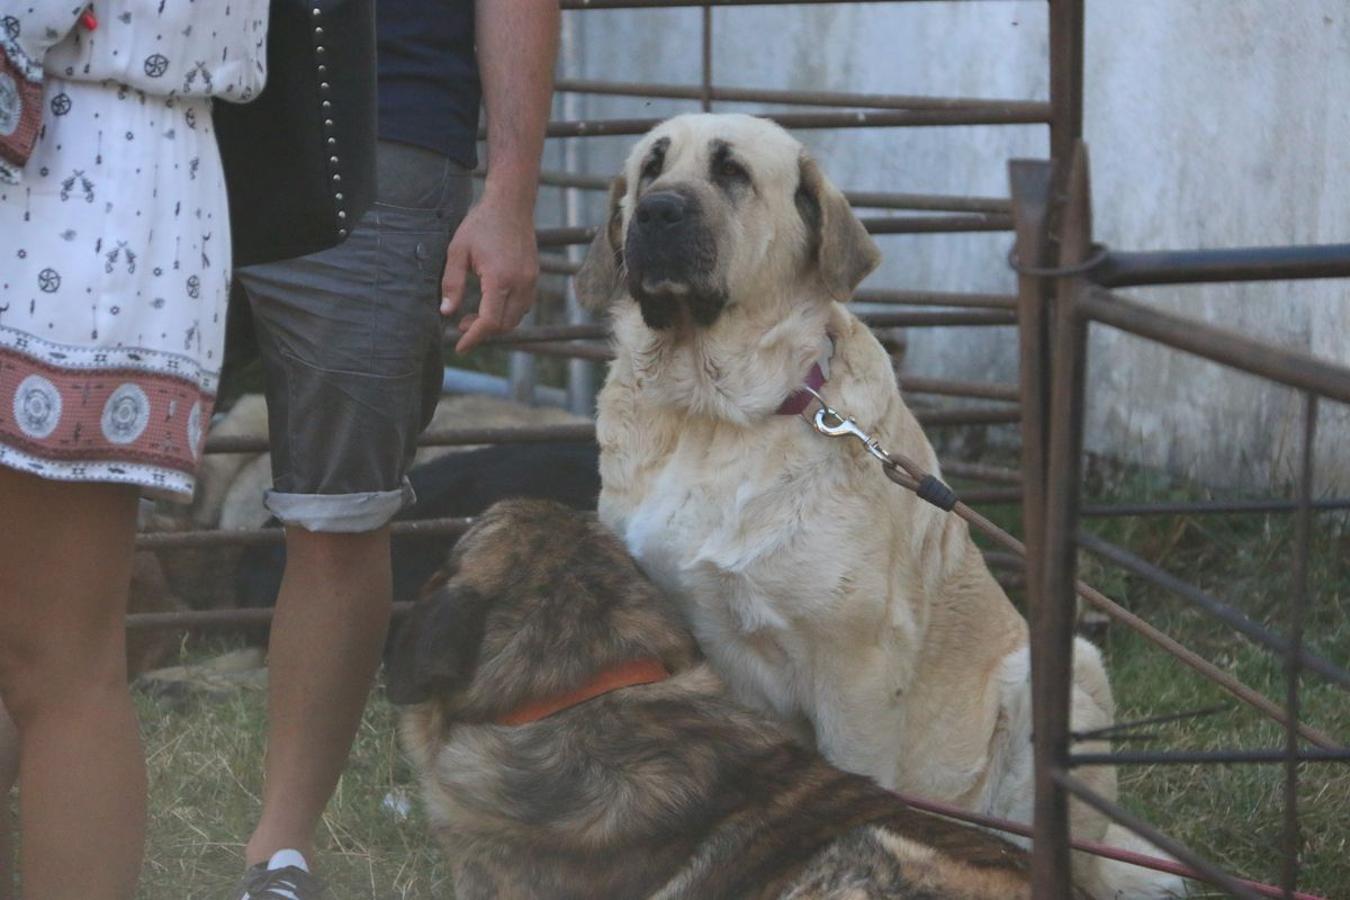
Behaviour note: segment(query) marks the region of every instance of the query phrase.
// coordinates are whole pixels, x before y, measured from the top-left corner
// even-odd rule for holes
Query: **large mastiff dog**
[[[841,195],[794,138],[767,120],[741,115],[687,115],[666,121],[638,142],[612,187],[610,219],[592,246],[576,284],[584,302],[611,312],[616,357],[599,400],[602,492],[598,509],[652,578],[678,600],[703,650],[740,699],[789,721],[804,721],[827,760],[888,786],[1002,817],[1029,821],[1033,800],[1027,625],[992,578],[963,521],[892,485],[862,447],[819,437],[799,416],[805,383],[814,382],[831,406],[854,417],[889,447],[937,474],[936,454],[901,397],[889,359],[875,338],[842,304],[879,261],[879,252]],[[1074,666],[1072,727],[1086,731],[1112,723],[1114,702],[1098,651],[1080,639]],[[1149,871],[1082,858],[1077,879],[1097,897],[1162,896],[1179,885]],[[1077,837],[1103,839],[1108,823],[1086,807],[1074,807],[1073,826]],[[1115,794],[1114,770],[1096,767],[1083,774],[1106,796]],[[1107,840],[1135,844],[1122,829]]]
[[[659,898],[663,900],[862,900],[1010,900],[1030,897],[1026,853],[998,838],[910,808],[866,778],[841,772],[790,738],[777,723],[731,702],[667,598],[644,577],[617,539],[593,518],[547,501],[519,500],[496,504],[464,537],[452,552],[447,582],[423,596],[402,632],[389,679],[390,698],[409,705],[401,719],[402,740],[420,775],[427,814],[451,861],[457,900],[575,900]]]

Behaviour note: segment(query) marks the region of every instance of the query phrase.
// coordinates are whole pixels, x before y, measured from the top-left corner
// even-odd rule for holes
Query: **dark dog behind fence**
[[[1025,574],[1031,605],[1038,791],[1035,821],[1037,896],[1067,896],[1067,796],[1073,794],[1148,837],[1190,865],[1199,876],[1239,896],[1297,896],[1297,763],[1303,758],[1341,759],[1344,748],[1299,721],[1296,677],[1282,707],[1124,610],[1117,621],[1148,636],[1155,644],[1285,727],[1286,792],[1283,891],[1239,881],[1112,805],[1089,795],[1068,770],[1084,760],[1070,755],[1067,722],[1068,651],[1075,597],[1075,549],[1093,543],[1079,538],[1079,518],[1167,513],[1230,514],[1245,512],[1292,512],[1298,524],[1291,623],[1284,645],[1290,675],[1305,667],[1301,623],[1305,605],[1308,540],[1314,509],[1346,509],[1350,499],[1311,500],[1312,454],[1304,452],[1298,500],[1138,504],[1088,508],[1079,503],[1086,328],[1091,320],[1305,390],[1305,448],[1312,447],[1318,395],[1350,403],[1350,371],[1143,307],[1097,287],[1208,281],[1350,276],[1350,247],[1276,248],[1160,254],[1100,253],[1089,272],[1081,263],[1093,255],[1086,195],[1086,160],[1069,165],[1082,134],[1084,0],[1049,0],[1049,102],[749,89],[711,83],[712,7],[801,4],[803,0],[561,0],[566,10],[692,7],[703,9],[702,83],[684,86],[562,79],[561,92],[691,100],[708,110],[716,100],[816,107],[826,110],[776,114],[781,122],[797,129],[1036,123],[1048,125],[1052,163],[1015,164],[1011,175],[1014,199],[855,192],[855,205],[941,214],[868,220],[875,234],[1016,230],[1021,273],[1018,297],[905,290],[864,290],[857,299],[903,306],[947,308],[935,313],[901,312],[871,316],[875,324],[893,327],[1017,326],[1021,351],[1017,406],[930,411],[926,427],[1019,424],[1023,438],[1020,492],[1027,548]],[[601,361],[609,356],[596,326],[578,323],[521,330],[497,342],[527,352]],[[462,429],[426,437],[425,443],[497,443],[590,440],[589,425],[519,429]],[[130,627],[231,627],[267,621],[270,609],[134,616]],[[278,532],[266,531],[141,536],[142,547],[278,543]],[[641,133],[651,120],[555,121],[548,132],[558,138]],[[447,508],[434,519],[395,523],[394,535],[453,536],[468,526],[462,510]],[[920,379],[920,391],[990,400],[1013,399],[1008,388]],[[564,246],[589,241],[589,227],[540,229],[541,246]],[[546,184],[577,190],[604,190],[605,179],[554,171],[543,178]],[[261,442],[212,440],[206,452],[264,450]],[[544,271],[570,275],[576,261],[545,254]],[[1270,751],[1222,753],[1224,760],[1270,761]],[[1299,735],[1321,748],[1320,753],[1299,750]],[[1008,487],[983,499],[1007,500]],[[815,5],[859,0],[804,0]],[[922,2],[917,0],[860,0],[866,2]],[[1000,474],[991,481],[1017,484]]]

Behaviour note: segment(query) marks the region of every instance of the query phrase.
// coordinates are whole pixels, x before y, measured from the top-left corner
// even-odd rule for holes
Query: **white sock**
[[[268,870],[281,869],[290,866],[309,872],[308,864],[304,857],[299,851],[292,849],[283,849],[274,853],[269,859],[267,865]]]

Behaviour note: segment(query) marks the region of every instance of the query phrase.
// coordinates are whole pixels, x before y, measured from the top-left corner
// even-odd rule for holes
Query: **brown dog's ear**
[[[832,299],[842,302],[847,301],[856,287],[881,261],[880,251],[855,214],[844,195],[826,179],[815,161],[803,153],[800,160],[799,184],[795,199],[797,207],[811,234],[814,258],[822,280]]]
[[[400,629],[386,675],[386,691],[389,701],[396,705],[417,704],[465,688],[472,679],[477,667],[479,653],[484,637],[489,604],[486,598],[473,589],[460,585],[445,585],[418,603],[409,619]]]
[[[606,225],[598,230],[580,269],[575,276],[574,284],[577,296],[583,308],[598,312],[607,307],[619,289],[620,283],[619,273],[622,266],[622,216],[621,201],[627,190],[626,178],[620,174],[611,184],[609,194],[609,215]]]

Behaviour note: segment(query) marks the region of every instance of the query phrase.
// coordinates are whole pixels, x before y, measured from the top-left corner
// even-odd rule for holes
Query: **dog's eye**
[[[644,164],[640,174],[641,179],[646,180],[652,180],[659,176],[662,170],[663,160],[659,157],[653,157]]]
[[[717,175],[725,179],[749,181],[749,176],[747,170],[741,165],[733,159],[724,159],[717,164],[716,169]]]

